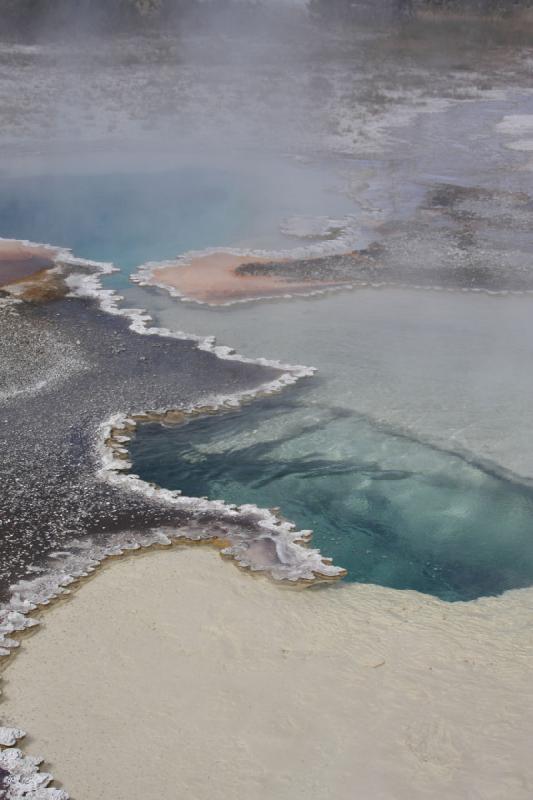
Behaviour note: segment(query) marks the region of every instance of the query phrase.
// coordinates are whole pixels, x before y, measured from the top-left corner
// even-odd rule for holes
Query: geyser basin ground
[[[110,564],[69,599],[43,614],[43,629],[27,641],[4,673],[3,720],[31,731],[31,751],[44,753],[54,773],[77,800],[193,797],[197,800],[292,800],[302,798],[417,800],[477,797],[530,800],[533,784],[530,744],[533,734],[530,675],[531,651],[525,636],[531,621],[531,590],[507,593],[504,597],[451,606],[426,596],[355,585],[316,591],[281,591],[266,580],[245,576],[206,549],[162,551]]]
[[[224,538],[241,552],[259,559],[263,568],[300,553],[306,563],[315,562],[306,577],[323,568],[320,557],[290,541],[292,533],[271,516],[270,524],[262,511],[249,507],[243,512],[218,504],[167,495],[131,479],[120,479],[124,461],[109,445],[111,433],[128,432],[128,414],[234,403],[260,392],[270,392],[297,379],[296,373],[237,359],[224,351],[216,351],[212,340],[187,340],[147,327],[139,311],[123,318],[106,295],[107,313],[99,309],[95,300],[74,297],[44,304],[0,304],[0,329],[3,357],[0,363],[2,423],[0,429],[3,477],[0,499],[0,590],[6,597],[9,585],[30,573],[44,576],[29,598],[33,603],[49,583],[56,586],[55,569],[70,571],[56,560],[46,560],[54,551],[80,549],[86,557],[92,547],[105,547],[117,533],[130,540],[143,533],[150,535],[167,526],[187,538]],[[97,276],[84,273],[68,277],[79,281],[78,292],[99,293]],[[271,522],[273,538],[284,537],[280,547],[267,539]],[[258,537],[254,547],[247,537],[254,529]],[[305,577],[300,571],[290,577]]]

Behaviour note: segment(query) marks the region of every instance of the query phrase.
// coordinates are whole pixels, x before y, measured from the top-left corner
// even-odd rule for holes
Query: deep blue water
[[[529,585],[533,582],[533,491],[489,474],[455,456],[374,428],[364,419],[341,409],[319,409],[311,419],[304,389],[291,395],[255,403],[241,411],[209,416],[171,429],[151,424],[141,426],[131,447],[134,473],[167,488],[179,489],[186,495],[205,496],[238,504],[253,502],[262,507],[280,507],[284,515],[302,528],[314,529],[313,543],[349,572],[346,580],[375,583],[399,589],[413,589],[451,601],[471,599]]]

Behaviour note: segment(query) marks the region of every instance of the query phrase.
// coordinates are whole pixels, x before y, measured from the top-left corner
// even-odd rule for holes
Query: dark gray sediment
[[[101,466],[100,426],[113,415],[137,413],[212,403],[215,396],[236,394],[257,388],[279,376],[280,370],[228,360],[198,349],[196,342],[131,332],[128,319],[102,312],[93,301],[71,298],[40,305],[22,303],[0,306],[0,377],[2,385],[0,408],[1,491],[0,496],[0,585],[4,596],[10,583],[28,574],[28,566],[41,563],[53,551],[67,546],[72,539],[89,536],[102,543],[109,534],[129,530],[139,531],[164,524],[175,526],[188,524],[192,516],[158,500],[110,483],[97,474]],[[205,514],[196,517],[198,524],[206,524],[213,515]]]

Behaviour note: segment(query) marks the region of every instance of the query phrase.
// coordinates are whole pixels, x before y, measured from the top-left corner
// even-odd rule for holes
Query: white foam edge
[[[274,579],[293,582],[302,580],[314,581],[318,578],[335,578],[343,574],[343,570],[325,561],[319,550],[302,545],[311,538],[311,531],[299,531],[293,523],[283,520],[272,511],[250,504],[239,506],[231,505],[219,500],[183,496],[180,492],[161,488],[150,484],[131,474],[125,474],[133,465],[123,457],[125,450],[122,446],[112,447],[108,443],[113,430],[131,431],[135,426],[134,420],[124,415],[115,415],[100,428],[99,447],[101,463],[100,478],[131,491],[140,493],[193,518],[207,514],[215,517],[218,525],[229,526],[223,534],[231,544],[221,552],[231,557],[242,566],[254,571],[264,571]],[[249,552],[249,546],[269,538],[275,548],[277,561],[273,563],[258,562]],[[240,403],[233,397],[223,397],[208,406],[210,411],[236,406]],[[194,538],[213,538],[212,531],[205,531]],[[172,538],[180,539],[187,538],[178,529]],[[191,407],[182,411],[194,411],[195,407]],[[121,435],[122,442],[127,437]]]
[[[102,273],[109,273],[119,271],[119,269],[109,262],[101,262],[74,256],[71,249],[46,243],[35,242],[30,240],[9,238],[0,237],[0,243],[10,243],[32,248],[37,248],[49,251],[51,259],[55,261],[58,265],[64,263],[70,266],[78,266],[92,268]]]
[[[9,727],[0,726],[0,747],[10,747],[15,745],[21,739],[25,737],[26,733],[21,729]]]

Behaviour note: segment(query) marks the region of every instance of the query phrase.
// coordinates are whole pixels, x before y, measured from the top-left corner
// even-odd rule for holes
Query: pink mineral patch
[[[55,267],[56,250],[42,246],[26,244],[13,240],[1,240],[0,245],[0,286],[6,286],[23,280],[45,270]]]
[[[272,258],[233,254],[222,252],[216,252],[203,255],[195,256],[185,263],[167,264],[154,268],[147,283],[176,291],[185,298],[212,305],[221,305],[241,300],[283,296],[289,294],[305,294],[341,285],[340,281],[313,281],[291,280],[283,276],[269,275],[248,275],[237,272],[238,267],[252,263],[270,263]]]

